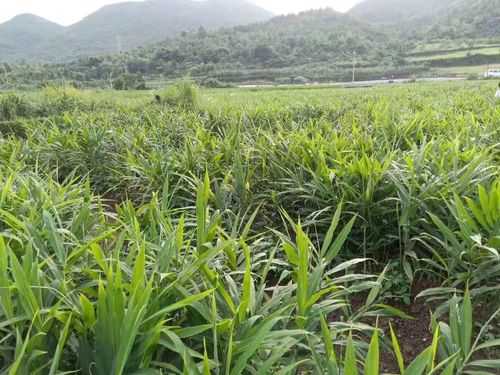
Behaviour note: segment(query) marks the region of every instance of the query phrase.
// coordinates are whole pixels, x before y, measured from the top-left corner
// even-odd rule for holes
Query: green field
[[[446,76],[453,75],[464,76],[483,77],[486,72],[490,69],[497,69],[499,65],[476,65],[474,66],[447,67],[437,68],[433,68],[432,71],[435,74],[439,76]]]
[[[420,62],[436,60],[454,59],[459,58],[463,58],[472,55],[482,55],[493,56],[498,55],[500,61],[500,46],[495,46],[493,47],[473,48],[466,50],[455,51],[451,51],[446,53],[441,53],[437,54],[429,53],[428,55],[418,56],[409,57],[408,61],[415,62]]]
[[[496,374],[499,366],[500,326],[500,104],[493,99],[497,83],[485,81],[361,88],[293,88],[200,90],[189,82],[180,82],[161,92],[81,91],[53,86],[37,92],[0,93],[0,374],[17,375],[42,374],[127,375],[172,374],[215,375],[264,374],[376,375],[385,373],[415,375]]]

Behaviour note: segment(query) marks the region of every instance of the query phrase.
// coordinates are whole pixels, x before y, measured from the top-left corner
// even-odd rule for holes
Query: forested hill
[[[11,20],[0,25],[0,60],[5,61],[14,61],[20,59],[25,58],[30,51],[38,50],[39,46],[60,35],[64,31],[64,27],[57,24],[31,14],[24,14],[15,17]],[[49,56],[42,50],[40,50],[40,57],[44,58]]]
[[[487,65],[500,63],[500,56],[497,52],[500,45],[500,0],[366,0],[346,15],[330,9],[314,10],[293,15],[281,16],[241,26],[215,28],[208,20],[230,18],[231,9],[242,10],[246,5],[253,9],[255,18],[266,18],[267,13],[242,0],[207,0],[203,2],[188,0],[149,0],[144,3],[121,5],[126,7],[148,4],[153,7],[189,4],[197,9],[204,9],[200,16],[207,26],[179,33],[151,44],[143,43],[132,35],[128,38],[113,38],[113,33],[106,28],[99,30],[99,18],[106,19],[106,13],[114,8],[104,8],[100,16],[95,15],[83,21],[78,28],[93,31],[83,38],[84,33],[63,31],[64,44],[84,46],[93,44],[92,49],[103,52],[119,41],[124,50],[137,44],[142,46],[125,52],[85,56],[54,65],[40,65],[20,66],[10,73],[10,67],[5,67],[0,83],[66,80],[108,86],[118,80],[118,87],[144,87],[144,78],[150,82],[163,82],[188,75],[199,81],[214,80],[233,83],[262,81],[280,83],[351,80],[353,64],[357,80],[389,77],[409,77],[440,68],[476,66],[474,70],[461,70],[483,75]],[[118,35],[126,35],[128,29],[133,21],[126,21]],[[108,35],[105,44],[92,43],[103,35]],[[449,74],[450,70],[436,70],[436,75]],[[81,35],[78,43],[71,39],[72,35]],[[176,18],[185,18],[178,11]],[[149,29],[141,23],[140,29]],[[131,45],[123,46],[126,39]],[[121,18],[127,20],[126,11]]]
[[[69,60],[84,56],[116,53],[157,42],[184,32],[196,30],[201,27],[209,30],[263,21],[272,18],[271,13],[245,0],[148,0],[144,1],[126,2],[106,6],[77,23],[68,27],[63,27],[32,15],[22,16],[0,25],[0,61],[10,62],[22,60],[51,62]]]
[[[142,72],[151,71],[168,73],[182,66],[201,67],[211,69],[217,66],[231,67],[244,66],[258,68],[309,64],[314,62],[328,64],[351,60],[350,55],[355,52],[363,59],[370,60],[377,59],[377,52],[388,44],[388,37],[372,27],[329,9],[306,12],[297,15],[279,16],[267,22],[209,33],[193,33],[158,44],[151,48],[139,51],[134,55],[126,56],[131,72]]]
[[[466,38],[470,39],[500,37],[500,0],[459,0],[453,4],[446,13],[435,19],[431,29],[436,37],[447,38]]]
[[[500,0],[365,0],[351,9],[348,13],[358,19],[371,24],[393,26],[403,35],[412,35],[414,39],[425,40],[443,38],[454,40],[463,38],[474,39],[494,37],[500,37]]]
[[[81,72],[81,80],[100,79],[106,76],[119,74],[110,70],[120,67],[129,73],[147,76],[158,75],[171,77],[189,74],[193,77],[213,77],[226,81],[235,81],[261,79],[283,76],[290,77],[306,74],[313,79],[322,74],[321,70],[344,72],[346,67],[351,67],[354,58],[358,67],[379,64],[384,61],[389,63],[401,53],[401,45],[376,28],[330,9],[303,12],[297,15],[278,16],[266,22],[209,32],[202,30],[182,35],[148,47],[135,50],[129,53],[102,58],[84,59],[63,68],[68,72]]]

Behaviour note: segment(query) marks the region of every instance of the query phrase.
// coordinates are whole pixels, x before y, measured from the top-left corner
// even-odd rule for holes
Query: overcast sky
[[[0,0],[0,23],[5,21],[19,14],[26,13],[33,13],[53,21],[64,25],[68,25],[76,22],[104,5],[126,1],[124,0]],[[327,7],[328,6],[341,11],[347,10],[354,4],[361,0],[251,0],[259,5],[276,13],[285,13],[296,12],[313,8]]]

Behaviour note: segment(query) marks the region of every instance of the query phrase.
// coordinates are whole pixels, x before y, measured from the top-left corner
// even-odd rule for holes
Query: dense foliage
[[[320,10],[293,15],[277,17],[268,22],[210,32],[202,29],[169,39],[161,43],[122,54],[105,57],[86,58],[66,64],[38,66],[15,66],[11,75],[4,71],[4,80],[7,84],[10,76],[14,81],[22,79],[27,83],[59,80],[63,79],[104,85],[125,75],[138,74],[153,79],[157,77],[163,79],[188,75],[201,81],[208,77],[223,82],[234,82],[264,80],[274,80],[292,83],[298,76],[304,76],[309,80],[346,80],[352,77],[353,60],[358,70],[357,79],[367,78],[376,73],[381,74],[392,69],[397,74],[408,74],[408,68],[401,66],[406,47],[404,43],[374,28],[331,10]]]
[[[394,30],[414,40],[429,41],[440,39],[446,39],[451,41],[463,38],[471,40],[487,37],[500,37],[500,32],[496,26],[500,15],[500,0],[365,0],[354,7],[349,13],[353,16],[368,22],[392,26]]]
[[[492,87],[468,85],[415,86],[359,91],[320,89],[253,91],[232,90],[201,92],[186,81],[157,94],[89,92],[49,87],[37,93],[1,95],[0,110],[0,369],[7,374],[53,374],[72,371],[83,374],[359,374],[379,374],[389,351],[392,372],[408,374],[494,374],[498,364],[498,294],[500,259],[499,107],[489,99]],[[387,325],[387,317],[408,317],[402,312],[387,305],[385,278],[395,270],[384,265],[391,264],[403,273],[402,284],[425,278],[440,286],[420,294],[435,312],[428,347],[415,358],[403,358],[397,332]]]

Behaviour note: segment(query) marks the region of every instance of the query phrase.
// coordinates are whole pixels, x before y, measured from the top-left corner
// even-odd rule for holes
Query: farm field
[[[473,48],[465,50],[452,51],[446,52],[434,53],[430,52],[426,55],[422,55],[409,57],[409,61],[416,62],[438,60],[451,59],[462,58],[466,57],[470,55],[481,55],[492,56],[496,55],[500,57],[500,46],[492,46],[494,47],[489,47]]]
[[[453,42],[448,40],[444,41],[438,41],[423,43],[418,44],[411,52],[413,54],[434,54],[438,51],[445,51],[447,52],[461,50],[466,50],[471,48],[471,44],[467,40],[457,41]],[[473,47],[474,49],[479,48],[488,48],[493,47],[500,46],[500,44],[495,40],[483,39],[485,40],[475,39]]]
[[[433,68],[432,71],[435,74],[439,76],[456,75],[460,76],[483,77],[486,72],[490,69],[498,69],[500,65],[496,64],[489,65],[477,65],[469,66],[451,67]]]
[[[472,45],[468,44],[464,41],[462,43],[440,42],[420,44],[406,55],[406,61],[415,64],[424,64],[429,67],[416,75],[423,76],[437,76],[441,77],[452,76],[471,77],[476,79],[482,77],[485,72],[489,69],[496,68],[500,62],[500,45],[495,41],[478,40],[476,44]]]
[[[500,104],[494,100],[496,81],[465,81],[351,89],[330,88],[200,89],[189,82],[179,82],[159,92],[79,91],[73,88],[49,87],[36,92],[0,92],[0,373],[12,375],[77,373],[87,375],[196,374],[319,374],[343,375],[411,374],[499,374],[500,354]]]

